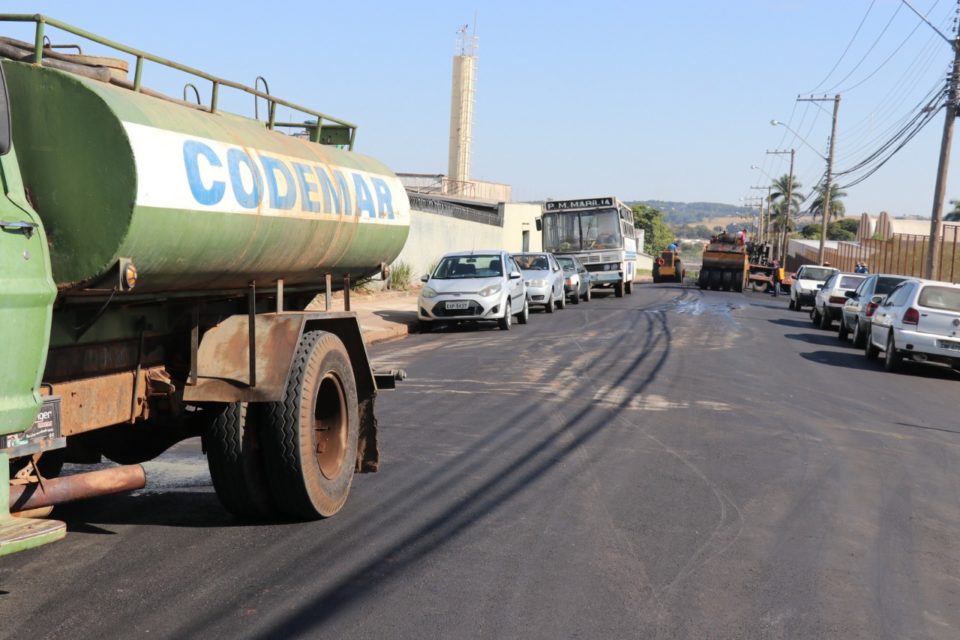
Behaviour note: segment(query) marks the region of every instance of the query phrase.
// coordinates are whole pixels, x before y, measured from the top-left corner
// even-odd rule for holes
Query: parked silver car
[[[893,289],[898,284],[907,279],[906,275],[870,274],[861,283],[855,291],[846,293],[847,300],[843,306],[839,325],[838,336],[840,340],[846,340],[851,333],[854,347],[861,348],[865,346],[866,336],[869,332],[873,314],[879,305]]]
[[[592,275],[576,256],[568,255],[554,256],[564,272],[564,286],[565,294],[571,303],[578,304],[581,300],[589,302],[591,298]]]
[[[432,274],[424,275],[421,279],[424,284],[418,300],[418,318],[422,330],[428,330],[434,324],[440,322],[485,321],[496,321],[503,330],[511,329],[512,317],[516,316],[519,323],[524,324],[528,321],[529,311],[523,278],[519,268],[508,253],[496,250],[448,253],[439,262]]]
[[[518,253],[513,256],[521,270],[525,284],[528,303],[533,306],[542,306],[547,313],[552,313],[555,306],[561,309],[566,307],[566,297],[564,293],[564,274],[555,257],[549,253],[542,252],[538,253]]]
[[[882,350],[885,354],[885,368],[889,371],[896,371],[905,358],[918,362],[930,362],[946,364],[960,371],[960,285],[943,282],[910,278],[896,286],[875,312],[865,349],[867,359],[875,359]]]
[[[834,320],[840,319],[843,305],[847,302],[846,292],[855,290],[866,277],[866,274],[846,273],[837,272],[831,275],[819,289],[816,294],[811,312],[811,319],[815,325],[822,329],[826,330],[830,328]]]

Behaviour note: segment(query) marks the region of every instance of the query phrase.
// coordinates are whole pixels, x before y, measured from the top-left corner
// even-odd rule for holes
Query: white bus
[[[543,250],[560,255],[576,255],[592,275],[594,287],[612,287],[617,297],[632,293],[637,255],[637,244],[633,213],[631,209],[615,197],[603,197],[573,200],[548,201],[543,204],[543,214],[538,226],[542,232]]]

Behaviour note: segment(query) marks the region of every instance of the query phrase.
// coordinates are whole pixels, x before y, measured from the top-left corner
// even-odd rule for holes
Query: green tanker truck
[[[201,435],[215,491],[225,508],[241,517],[321,518],[335,514],[346,501],[354,473],[378,470],[374,399],[379,388],[392,388],[395,375],[372,370],[354,313],[305,310],[317,294],[348,279],[369,276],[396,259],[409,230],[409,201],[397,177],[382,163],[354,152],[355,126],[248,87],[106,40],[44,16],[0,15],[0,24],[33,23],[33,43],[0,37],[0,500],[0,555],[63,537],[64,523],[33,516],[59,502],[144,486],[143,463],[185,438]],[[189,103],[149,91],[142,82],[146,64],[174,67],[211,89],[206,105]],[[127,61],[84,55],[45,45],[50,26],[128,55],[135,69],[130,80]],[[268,107],[265,121],[227,113],[220,108],[220,92],[229,89],[245,92]],[[63,463],[96,463],[105,459],[118,465],[60,477]],[[282,123],[274,118],[278,107],[304,116],[296,122]]]

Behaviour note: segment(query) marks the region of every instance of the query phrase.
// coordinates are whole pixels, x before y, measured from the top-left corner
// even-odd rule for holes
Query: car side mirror
[[[430,277],[430,275],[429,274],[425,274],[421,276],[420,281],[425,283],[429,281]]]
[[[516,271],[512,271],[514,272],[510,272],[509,277],[512,280],[520,279],[522,276],[521,272]]]
[[[822,289],[824,285],[823,284],[819,284],[815,286],[818,290]]]
[[[857,292],[853,291],[846,291],[844,295],[848,299],[854,299],[858,298]]]
[[[876,295],[871,298],[870,302],[877,305],[881,304],[884,300],[884,296],[880,295]]]

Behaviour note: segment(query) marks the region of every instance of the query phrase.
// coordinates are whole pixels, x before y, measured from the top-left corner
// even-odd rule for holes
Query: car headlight
[[[527,286],[536,287],[543,287],[547,285],[547,281],[543,279],[538,279],[536,280],[531,280],[527,282]]]
[[[479,292],[479,297],[486,297],[491,296],[500,292],[502,288],[502,283],[496,283],[483,288]]]
[[[421,293],[421,297],[428,299],[432,299],[438,295],[437,291],[432,288],[428,286],[423,286]]]

